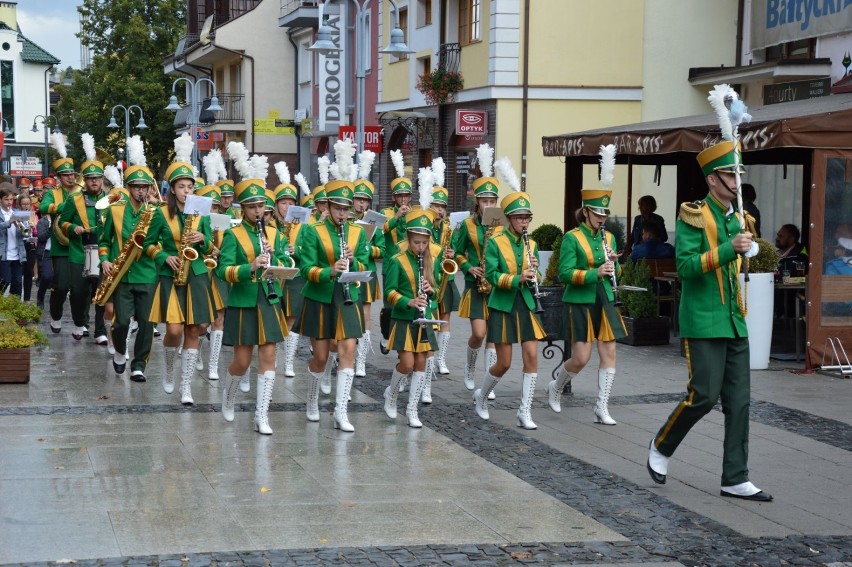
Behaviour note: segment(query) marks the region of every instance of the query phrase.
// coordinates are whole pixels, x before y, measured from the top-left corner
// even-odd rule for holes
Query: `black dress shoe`
[[[82,336],[85,337],[89,337],[90,335],[89,331],[88,329],[84,329]]]
[[[121,364],[116,363],[113,359],[112,364],[114,369],[117,375],[120,375],[124,373],[126,368],[126,362]]]
[[[651,478],[655,483],[660,484],[666,484],[666,475],[658,473],[652,469],[649,458],[646,463],[646,467],[649,474]]]
[[[724,497],[728,497],[735,498],[752,501],[761,502],[769,502],[773,500],[773,497],[769,494],[763,491],[760,491],[752,495],[739,495],[721,490],[720,491],[720,495]]]
[[[132,373],[130,377],[130,380],[136,382],[143,383],[141,382],[146,382],[146,378],[144,374],[140,373]]]

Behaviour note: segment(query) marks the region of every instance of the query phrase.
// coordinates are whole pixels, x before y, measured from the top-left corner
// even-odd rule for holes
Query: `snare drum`
[[[99,267],[100,263],[97,245],[86,245],[84,251],[84,264],[83,273],[84,277],[96,279],[100,278],[100,269]]]

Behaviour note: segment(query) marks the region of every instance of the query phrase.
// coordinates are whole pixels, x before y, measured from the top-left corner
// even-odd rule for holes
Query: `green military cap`
[[[277,186],[274,191],[275,200],[276,202],[282,199],[288,198],[294,200],[294,202],[299,202],[297,188],[291,184],[287,183],[282,183]]]
[[[104,176],[104,167],[102,162],[95,160],[90,160],[83,163],[81,167],[81,174],[85,177],[100,177]]]
[[[336,204],[348,206],[352,205],[354,193],[353,183],[345,180],[331,180],[325,186],[325,194],[328,201]]]
[[[222,196],[233,196],[235,190],[233,181],[228,179],[221,180],[216,184],[220,189]]]
[[[192,165],[188,163],[179,161],[175,161],[167,168],[165,176],[167,181],[171,184],[180,179],[189,179],[195,182],[195,177]]]
[[[133,165],[124,170],[124,181],[126,186],[132,183],[139,183],[154,184],[155,182],[153,174],[147,166],[139,165]]]
[[[499,183],[497,179],[493,177],[480,177],[475,180],[473,184],[474,198],[487,197],[492,197],[496,198],[498,195],[499,187]]]
[[[57,175],[59,174],[76,173],[74,165],[73,159],[65,157],[55,160],[52,164],[54,171]]]
[[[610,213],[609,206],[611,199],[612,191],[607,189],[581,189],[582,206],[597,214],[608,216]]]
[[[359,179],[354,182],[354,197],[368,199],[372,200],[375,192],[375,188],[373,183],[368,180],[364,179]]]
[[[247,179],[238,183],[235,188],[235,195],[240,205],[262,202],[266,202],[266,191],[263,179]]]
[[[196,190],[195,193],[196,195],[204,197],[208,197],[212,199],[214,204],[220,204],[221,201],[220,196],[220,190],[217,186],[213,185],[206,185],[201,188]]]
[[[391,180],[391,185],[392,195],[403,194],[410,194],[412,191],[412,184],[411,180],[405,177],[401,177]]]
[[[745,169],[742,164],[742,147],[739,143],[735,153],[733,142],[729,141],[723,141],[700,152],[697,156],[697,160],[705,177],[716,171],[721,171],[733,173],[737,164],[740,173],[745,173]]]
[[[434,211],[430,209],[424,209],[419,205],[412,208],[405,216],[405,223],[406,231],[431,236],[434,226],[436,215]]]
[[[439,186],[434,186],[432,194],[432,203],[437,204],[448,205],[448,191],[446,188]]]

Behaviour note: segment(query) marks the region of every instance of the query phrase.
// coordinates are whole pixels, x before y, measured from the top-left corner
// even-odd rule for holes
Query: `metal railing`
[[[441,44],[438,51],[438,66],[452,72],[458,72],[460,63],[460,45],[457,43],[447,43],[445,44]]]
[[[200,125],[219,124],[227,124],[244,123],[245,119],[244,103],[245,95],[241,93],[217,93],[219,103],[223,110],[216,112],[207,110],[211,102],[211,98],[205,98],[202,102],[201,110],[198,121]],[[183,104],[180,109],[176,112],[173,124],[175,128],[181,128],[189,126],[190,112],[190,106]]]

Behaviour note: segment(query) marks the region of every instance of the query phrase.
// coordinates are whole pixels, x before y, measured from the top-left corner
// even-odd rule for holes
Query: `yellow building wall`
[[[408,99],[415,86],[410,79],[411,75],[410,70],[412,65],[416,64],[417,55],[412,53],[408,57],[408,59],[400,60],[389,55],[382,54],[382,73],[380,82],[381,92],[378,102],[388,102]],[[393,15],[389,2],[384,2],[382,13],[383,20],[382,25],[382,30],[392,30],[394,25]],[[411,29],[413,12],[409,10],[409,29]],[[383,41],[387,44],[387,32]]]
[[[530,25],[530,62],[529,83],[533,85],[596,86],[634,86],[642,84],[643,70],[643,45],[645,0],[596,0],[592,2],[583,2],[559,0],[537,0],[531,4]],[[523,43],[523,9],[521,9],[521,34]]]
[[[489,76],[489,40],[490,0],[482,0],[482,19],[480,23],[480,41],[461,47],[460,64],[459,69],[464,80],[464,89],[471,89],[488,86]]]
[[[10,3],[2,3],[0,6],[0,22],[4,23],[12,29],[17,31],[16,8],[16,4]]]

